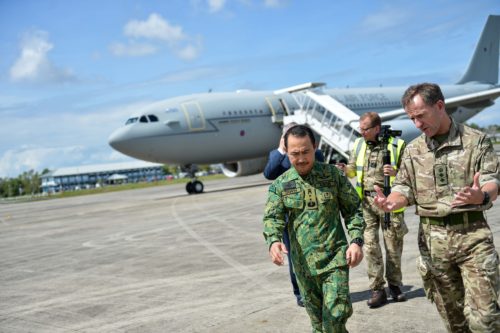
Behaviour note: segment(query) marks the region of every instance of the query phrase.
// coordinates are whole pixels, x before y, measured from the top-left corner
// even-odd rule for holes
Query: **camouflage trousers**
[[[500,332],[500,308],[498,302],[500,284],[499,269],[499,258],[493,243],[493,235],[485,221],[476,221],[465,226],[461,224],[453,226],[442,226],[420,223],[418,241],[421,256],[417,260],[417,268],[422,277],[427,297],[436,304],[437,309],[444,322],[448,332],[458,333],[473,332],[489,333]]]
[[[294,265],[297,281],[304,301],[304,305],[310,318],[313,333],[347,333],[346,324],[347,320],[352,314],[352,306],[349,291],[349,271],[348,267],[340,267],[332,271],[316,276],[309,275],[306,268]]]
[[[384,288],[386,282],[384,279],[384,264],[379,235],[379,229],[384,225],[384,212],[380,210],[375,206],[371,197],[365,197],[362,204],[363,208],[363,215],[366,225],[364,233],[364,245],[363,250],[366,262],[369,281],[369,286],[371,290],[380,290]],[[398,213],[391,213],[391,225],[387,230],[382,228],[382,232],[386,256],[385,275],[388,283],[399,287],[402,283],[401,259],[403,248],[403,236],[408,233],[408,229],[404,221],[404,212]]]

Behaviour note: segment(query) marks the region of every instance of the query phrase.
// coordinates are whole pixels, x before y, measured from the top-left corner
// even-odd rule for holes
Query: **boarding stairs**
[[[326,153],[327,161],[331,160],[332,149],[343,157],[347,159],[355,140],[360,136],[358,128],[359,124],[359,116],[351,110],[323,91],[324,83],[314,83],[312,82],[274,91],[275,95],[282,96],[281,102],[286,100],[285,94],[290,94],[295,102],[295,107],[291,108],[289,104],[285,104],[285,115],[283,118],[284,125],[293,122],[307,125],[320,136],[319,148]]]

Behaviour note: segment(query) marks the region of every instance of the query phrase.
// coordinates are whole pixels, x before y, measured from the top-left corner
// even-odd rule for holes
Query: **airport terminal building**
[[[73,167],[60,168],[42,176],[42,191],[45,193],[50,193],[62,191],[83,189],[99,187],[103,185],[125,183],[133,183],[143,181],[151,181],[163,179],[165,175],[163,168],[163,164],[140,161],[133,161],[120,163],[92,165]]]

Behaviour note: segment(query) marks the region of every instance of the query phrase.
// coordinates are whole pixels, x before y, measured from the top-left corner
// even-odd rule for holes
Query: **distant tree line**
[[[6,198],[7,197],[12,197],[26,195],[33,195],[41,193],[41,177],[46,174],[50,172],[48,169],[44,169],[41,174],[32,170],[23,173],[15,178],[0,178],[0,197]]]

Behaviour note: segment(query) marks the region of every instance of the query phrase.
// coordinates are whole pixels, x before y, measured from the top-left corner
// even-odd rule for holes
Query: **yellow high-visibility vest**
[[[357,179],[356,186],[356,190],[360,198],[363,198],[363,180],[364,164],[366,149],[367,145],[364,139],[361,137],[355,140],[353,150],[356,157],[356,175]],[[405,142],[401,139],[390,137],[388,143],[387,147],[390,154],[390,162],[392,167],[396,168],[401,152],[401,150]],[[394,176],[390,176],[390,183],[391,187],[395,178]],[[399,212],[404,211],[404,208],[400,209],[394,212]]]

